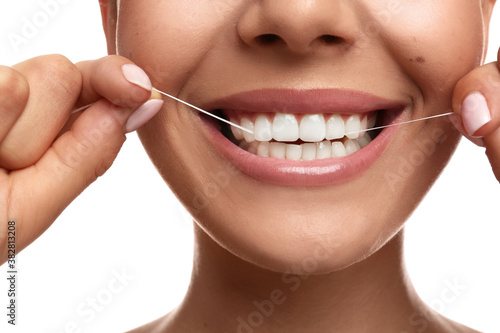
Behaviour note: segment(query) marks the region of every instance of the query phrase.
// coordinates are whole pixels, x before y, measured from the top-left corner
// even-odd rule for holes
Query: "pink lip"
[[[268,89],[266,90],[259,90],[241,93],[218,99],[200,106],[205,110],[226,109],[236,110],[248,112],[272,112],[295,113],[340,113],[345,114],[364,113],[383,109],[388,110],[402,109],[405,105],[403,102],[391,100],[373,95],[368,93],[350,90],[328,89],[300,90]]]
[[[211,144],[228,160],[244,173],[257,180],[282,186],[313,187],[337,185],[348,182],[360,176],[372,166],[378,159],[396,133],[396,127],[390,127],[383,130],[369,145],[357,152],[346,157],[325,159],[309,161],[296,161],[267,157],[257,156],[242,149],[230,141],[205,117],[198,114],[202,122],[203,132]],[[229,98],[217,101],[208,105],[219,105],[215,108],[229,108],[248,111],[256,111],[271,110],[275,107],[289,113],[297,112],[304,113],[358,113],[376,110],[389,110],[402,111],[406,105],[402,102],[389,100],[364,93],[349,91],[327,90],[294,91],[290,90],[263,90],[230,96]],[[391,123],[400,120],[402,113],[396,118],[392,119]]]

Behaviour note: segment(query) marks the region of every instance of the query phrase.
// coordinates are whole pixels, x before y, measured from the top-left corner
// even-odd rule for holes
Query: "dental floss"
[[[434,118],[442,117],[453,114],[453,112],[447,112],[449,113],[440,114],[422,118],[407,121],[398,123],[381,126],[376,127],[364,130],[357,131],[353,131],[345,134],[346,135],[354,134],[362,132],[367,132],[369,131],[381,129],[394,126],[398,126],[401,125],[415,122]]]
[[[230,125],[240,129],[253,135],[253,131],[222,118],[202,109],[195,106],[178,98],[168,94],[153,87],[152,90],[153,90],[159,93],[168,97],[184,104],[196,110],[206,114],[217,119]]]
[[[206,114],[230,125],[240,129],[251,134],[254,132],[250,130],[211,113],[193,105],[178,98],[168,94],[153,87],[152,90],[186,105],[196,110]],[[425,120],[452,115],[454,112],[449,112],[441,114],[411,120],[403,122],[380,126],[364,130],[354,131],[344,134],[347,135],[365,132],[382,129],[389,127],[402,125]],[[71,114],[77,113],[82,111],[93,105],[95,103],[91,103],[91,104],[84,106],[72,111]]]
[[[240,129],[253,135],[253,131],[243,127],[239,125],[220,117],[202,109],[182,100],[178,98],[168,94],[153,87],[152,90],[184,104],[196,110],[206,114],[230,125]],[[79,108],[72,111],[71,114],[74,114],[83,111],[93,105],[95,103],[90,103],[92,104],[89,104]]]
[[[94,104],[95,103],[90,103],[92,104],[89,104],[79,108],[72,111],[71,114],[74,114],[85,110]]]

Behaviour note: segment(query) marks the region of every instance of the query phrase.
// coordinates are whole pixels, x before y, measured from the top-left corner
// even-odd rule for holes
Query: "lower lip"
[[[358,151],[346,157],[337,157],[307,161],[295,161],[270,157],[262,157],[248,152],[231,142],[204,117],[199,115],[205,135],[210,143],[228,160],[244,173],[259,181],[282,186],[301,187],[316,187],[337,185],[349,182],[360,176],[376,162],[396,133],[396,126],[385,128],[370,144]],[[391,123],[400,122],[401,112]]]

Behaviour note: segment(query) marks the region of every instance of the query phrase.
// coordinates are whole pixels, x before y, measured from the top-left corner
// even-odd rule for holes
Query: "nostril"
[[[323,35],[318,38],[326,44],[335,44],[340,42],[341,40],[341,38],[337,36],[333,35]]]
[[[258,43],[264,45],[283,44],[285,44],[285,41],[279,36],[275,34],[264,34],[260,35],[255,38]]]

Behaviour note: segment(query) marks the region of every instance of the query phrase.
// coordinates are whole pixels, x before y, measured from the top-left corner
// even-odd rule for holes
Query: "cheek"
[[[134,61],[150,75],[154,85],[160,86],[173,93],[178,93],[184,83],[216,42],[221,30],[227,26],[226,22],[236,10],[236,0],[229,4],[225,1],[193,0],[157,1],[146,0],[144,1],[122,0],[120,5],[117,26],[117,53]]]
[[[437,96],[443,97],[450,96],[457,81],[468,72],[481,64],[485,43],[485,38],[481,5],[480,1],[460,0],[443,0],[439,1],[407,1],[394,9],[394,15],[390,16],[390,24],[387,24],[386,37],[389,42],[388,48],[399,64],[419,87],[425,100]]]
[[[174,118],[176,113],[169,113],[169,119],[162,118],[148,124],[141,132],[141,138],[160,171],[178,197],[211,236],[232,251],[248,260],[275,270],[282,270],[304,259],[304,254],[314,254],[320,240],[321,246],[336,251],[333,261],[322,261],[323,267],[319,271],[337,269],[375,251],[397,231],[417,203],[414,199],[423,195],[450,155],[458,138],[449,126],[443,125],[449,138],[444,144],[431,147],[433,153],[426,153],[427,146],[422,143],[422,148],[413,141],[418,139],[425,140],[430,134],[422,133],[420,138],[406,138],[388,154],[400,155],[410,165],[409,169],[390,164],[383,166],[383,170],[393,170],[385,180],[385,188],[376,187],[362,194],[363,207],[356,206],[347,192],[342,196],[333,192],[317,193],[307,201],[308,210],[291,211],[290,198],[294,198],[288,190],[280,192],[259,187],[251,187],[227,166],[206,165],[199,166],[193,156],[197,155],[171,149],[181,137],[185,146],[194,147],[202,138],[185,138],[174,125],[189,122]],[[484,46],[482,23],[478,1],[464,0],[417,1],[406,0],[399,7],[389,6],[380,21],[382,34],[376,41],[385,44],[381,52],[385,52],[387,68],[406,75],[414,85],[414,96],[421,92],[423,101],[429,100],[432,105],[418,106],[426,112],[439,109],[451,102],[451,92],[456,82],[468,71],[479,64]],[[248,1],[226,0],[193,0],[149,1],[122,0],[118,22],[118,53],[131,59],[148,72],[154,85],[176,95],[180,95],[187,82],[197,74],[207,54],[219,40],[222,30],[226,36],[238,10],[236,5]],[[343,198],[352,205],[319,205],[316,210],[315,203],[341,202]],[[289,216],[287,223],[290,227],[283,231],[283,216]],[[386,205],[387,197],[398,199],[394,205]],[[274,198],[264,198],[263,193],[274,193]],[[203,168],[216,171],[208,176]],[[378,7],[369,13],[383,13]],[[242,195],[239,189],[252,188]],[[166,132],[163,124],[172,124]],[[380,0],[377,4],[393,2]],[[321,235],[330,235],[322,241]]]

